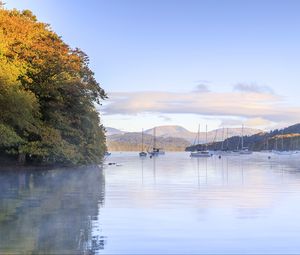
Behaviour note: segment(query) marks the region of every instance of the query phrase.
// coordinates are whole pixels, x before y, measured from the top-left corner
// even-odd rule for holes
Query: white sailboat
[[[244,147],[244,133],[243,135],[244,131],[243,133],[244,129],[244,124],[242,127],[241,145],[241,151],[240,149],[239,154],[245,155],[246,154],[252,154],[252,150],[251,152],[248,147]]]
[[[150,156],[154,156],[163,155],[165,154],[165,151],[161,148],[157,148],[156,145],[156,128],[154,128],[153,133],[154,138],[153,139],[153,146],[152,151],[148,151],[148,153]]]
[[[146,157],[147,156],[147,152],[144,152],[144,133],[142,129],[142,141],[141,152],[139,152],[139,156],[142,157]]]
[[[206,127],[206,150],[203,150],[197,149],[197,151],[194,151],[190,153],[190,157],[211,157],[212,155],[207,149],[207,125]],[[198,127],[197,140],[199,146],[199,142],[200,128],[200,124]]]

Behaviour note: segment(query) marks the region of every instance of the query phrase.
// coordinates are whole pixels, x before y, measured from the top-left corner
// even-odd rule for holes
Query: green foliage
[[[0,124],[0,147],[11,147],[18,146],[24,143],[24,140],[10,127],[3,124]]]
[[[78,49],[73,50],[62,41],[60,37],[51,30],[47,24],[39,22],[29,9],[22,12],[15,10],[8,11],[0,8],[0,126],[7,138],[0,143],[0,150],[20,155],[25,155],[28,160],[47,163],[83,164],[100,162],[106,149],[104,132],[97,112],[94,105],[106,98],[106,94],[96,81],[93,72],[88,68],[89,61],[87,56]]]

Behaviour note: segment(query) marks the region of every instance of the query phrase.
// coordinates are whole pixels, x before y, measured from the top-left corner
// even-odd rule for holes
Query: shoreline
[[[18,171],[16,172],[27,171],[44,171],[55,170],[62,169],[60,170],[67,169],[78,169],[91,168],[98,167],[96,168],[101,168],[104,162],[103,158],[103,162],[98,164],[80,165],[68,165],[56,164],[46,165],[40,164],[42,165],[32,164],[28,164],[22,165],[15,163],[17,164],[8,163],[10,164],[3,164],[3,162],[0,162],[0,172],[11,172]]]

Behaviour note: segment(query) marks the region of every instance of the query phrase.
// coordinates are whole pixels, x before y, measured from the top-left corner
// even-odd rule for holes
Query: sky
[[[138,131],[160,125],[180,125],[192,131],[196,131],[199,123],[208,125],[209,130],[221,127],[239,127],[243,125],[266,130],[283,127],[299,122],[300,108],[299,94],[300,90],[300,14],[300,1],[252,0],[237,1],[223,0],[186,0],[179,1],[161,0],[88,0],[82,1],[60,0],[6,0],[6,8],[31,9],[39,20],[50,24],[53,30],[61,36],[63,40],[71,46],[80,48],[90,56],[90,66],[97,80],[106,91],[110,98],[98,107],[103,125],[129,131]]]

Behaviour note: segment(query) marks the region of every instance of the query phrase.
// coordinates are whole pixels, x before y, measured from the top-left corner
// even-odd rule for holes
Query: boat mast
[[[216,150],[217,145],[216,144],[218,133],[218,129],[215,130],[215,135],[213,141],[214,146],[214,150]]]
[[[199,151],[200,135],[200,123],[198,126],[197,139],[197,151]]]
[[[207,123],[206,125],[206,142],[205,140],[206,145],[206,149],[207,151],[207,146],[208,148],[207,143]]]
[[[156,150],[156,128],[155,126],[153,131],[154,139],[154,147]]]
[[[221,150],[223,150],[224,140],[224,128],[223,126],[222,135],[222,139]]]
[[[142,130],[142,146],[141,150],[143,153],[143,139],[144,141],[143,137],[144,139],[143,134],[143,128]]]
[[[242,134],[241,143],[241,147],[242,151],[244,147],[244,142],[243,135],[244,131],[243,133],[244,129],[244,125],[242,125]]]
[[[283,138],[283,129],[282,131],[281,144],[282,151],[284,151],[284,147]]]
[[[198,126],[197,142],[198,146],[200,142],[200,137],[199,139],[200,133],[200,123]]]
[[[227,138],[226,146],[226,150],[229,150],[229,137],[228,136],[229,132],[227,127],[227,136],[226,140]]]

